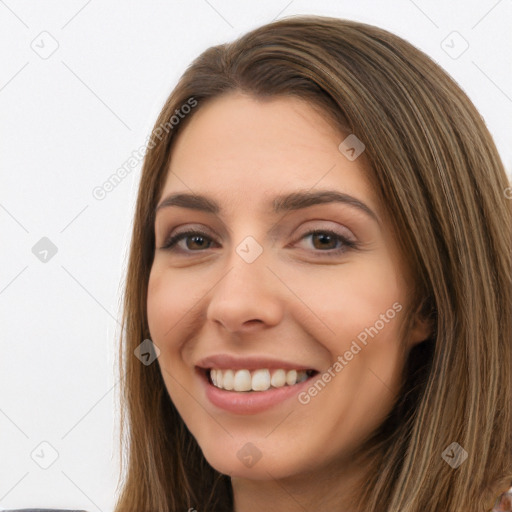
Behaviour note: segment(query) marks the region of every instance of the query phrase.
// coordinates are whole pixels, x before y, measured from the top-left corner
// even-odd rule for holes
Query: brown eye
[[[316,230],[306,233],[300,240],[311,238],[311,244],[316,252],[324,253],[327,255],[338,255],[347,251],[350,249],[358,249],[358,243],[347,238],[339,233],[328,230]]]
[[[312,237],[313,244],[316,249],[336,249],[339,241],[339,237],[335,237],[330,234],[326,233],[315,233],[311,235]]]
[[[176,245],[183,251],[198,252],[205,249],[209,249],[214,241],[207,235],[199,231],[187,231],[171,236],[161,249],[172,250],[176,250]],[[177,245],[183,240],[185,240],[185,247]]]
[[[181,238],[187,240],[186,244],[187,248],[192,250],[195,249],[205,249],[208,244],[206,242],[207,238],[201,235],[196,235],[192,236],[188,236]]]

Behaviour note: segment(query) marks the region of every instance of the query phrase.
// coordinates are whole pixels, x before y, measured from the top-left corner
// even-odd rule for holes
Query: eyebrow
[[[374,220],[380,225],[380,220],[376,213],[360,200],[350,195],[333,190],[322,190],[312,192],[308,191],[304,192],[294,192],[289,194],[277,196],[272,200],[272,208],[274,213],[288,212],[297,210],[320,204],[329,203],[341,203],[358,209],[366,214]],[[176,193],[168,196],[161,201],[155,209],[155,213],[165,207],[176,206],[216,214],[221,213],[221,208],[216,201],[203,195],[186,193]]]

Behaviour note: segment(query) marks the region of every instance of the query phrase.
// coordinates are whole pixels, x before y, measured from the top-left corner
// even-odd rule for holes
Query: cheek
[[[185,289],[180,282],[180,277],[167,269],[162,271],[156,264],[151,271],[148,283],[147,308],[147,314],[151,340],[160,348],[160,354],[157,360],[168,392],[179,411],[194,416],[197,412],[190,404],[189,395],[182,390],[190,388],[192,376],[182,359],[183,342],[187,321],[191,317],[193,304],[199,299],[192,297],[193,293],[187,295],[184,290],[193,290],[188,279]]]
[[[350,266],[326,267],[326,273],[317,272],[313,275],[304,274],[289,277],[298,296],[304,299],[313,315],[302,324],[303,328],[307,325],[310,333],[327,351],[332,364],[327,391],[320,392],[317,400],[314,388],[306,399],[316,400],[321,409],[328,410],[334,401],[345,411],[350,411],[350,417],[344,420],[347,429],[356,437],[364,425],[375,427],[387,413],[400,387],[403,362],[403,345],[399,335],[403,319],[405,292],[404,286],[389,260],[382,258],[371,261],[367,258],[364,265],[354,261]],[[331,408],[331,425],[339,424],[338,413]],[[330,434],[337,436],[335,429]]]
[[[351,341],[357,339],[358,334],[364,342],[365,334],[369,338],[367,330],[375,333],[372,327],[377,326],[381,346],[397,344],[397,335],[401,320],[400,312],[403,308],[405,290],[400,278],[390,261],[381,254],[381,258],[368,258],[345,265],[336,266],[327,266],[314,272],[290,272],[286,277],[287,282],[293,283],[293,290],[298,300],[292,298],[289,307],[297,306],[297,316],[300,308],[304,319],[304,311],[308,312],[307,323],[315,339],[321,341],[332,354],[338,355],[349,349]]]
[[[168,271],[163,271],[154,266],[151,271],[148,284],[147,307],[148,322],[152,341],[156,343],[163,342],[168,343],[170,339],[175,338],[175,334],[179,330],[181,322],[185,320],[191,309],[194,303],[193,297],[184,291],[193,289],[189,280],[185,288],[180,282],[180,277]]]

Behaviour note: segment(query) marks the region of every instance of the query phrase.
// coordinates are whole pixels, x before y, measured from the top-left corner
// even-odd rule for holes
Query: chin
[[[304,471],[307,465],[305,459],[301,460],[296,455],[295,448],[291,447],[295,454],[286,453],[286,450],[280,451],[267,440],[267,442],[250,441],[244,436],[240,438],[232,438],[226,443],[220,443],[216,441],[210,441],[206,444],[200,444],[203,454],[210,465],[217,471],[230,477],[265,481],[285,478],[301,472],[301,466]]]

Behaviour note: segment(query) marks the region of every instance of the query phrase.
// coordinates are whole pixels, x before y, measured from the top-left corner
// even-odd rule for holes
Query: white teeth
[[[227,390],[233,390],[234,386],[234,372],[231,370],[225,370],[223,373],[223,380],[222,387]]]
[[[268,369],[264,369],[260,370],[253,371],[252,378],[252,389],[255,391],[264,391],[270,388],[270,373]]]
[[[297,374],[296,370],[291,370],[287,372],[286,377],[286,382],[288,385],[292,385],[296,383],[297,379]]]
[[[251,391],[251,375],[249,370],[238,370],[234,376],[234,391]],[[222,374],[222,370],[217,370],[217,372]]]
[[[285,370],[279,369],[274,372],[271,379],[271,385],[274,387],[281,387],[285,385],[286,381],[286,374]]]
[[[210,375],[213,385],[219,388],[227,390],[232,390],[240,392],[251,391],[267,391],[270,387],[275,388],[282,387],[286,385],[291,386],[304,381],[308,378],[308,373],[304,370],[291,370],[287,371],[283,369],[272,370],[266,369],[259,369],[251,372],[245,369],[239,370],[232,370],[210,369]]]

